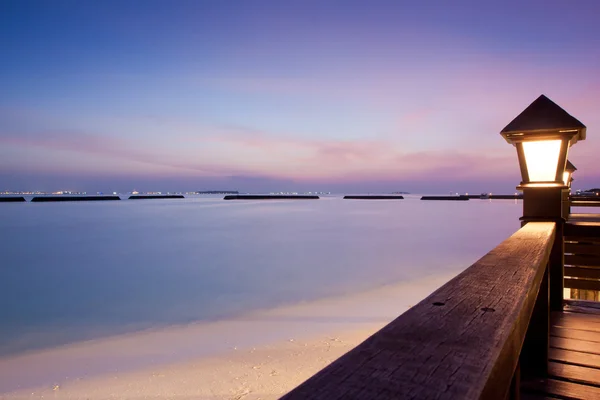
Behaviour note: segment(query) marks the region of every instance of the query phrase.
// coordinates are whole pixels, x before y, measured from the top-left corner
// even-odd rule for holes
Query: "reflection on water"
[[[0,278],[0,355],[29,349],[139,329],[222,317],[257,309],[371,288],[387,283],[410,280],[466,267],[518,229],[522,204],[509,201],[424,202],[409,196],[401,201],[355,201],[332,197],[313,201],[224,202],[219,198],[201,197],[179,200],[124,201],[100,203],[0,204],[0,242],[2,246]]]

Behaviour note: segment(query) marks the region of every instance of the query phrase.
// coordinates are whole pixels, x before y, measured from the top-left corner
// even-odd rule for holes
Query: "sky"
[[[500,130],[542,93],[587,125],[587,139],[573,146],[568,157],[577,168],[573,188],[599,187],[600,117],[600,4],[597,0],[473,1],[351,1],[254,1],[182,1],[0,0],[0,190],[164,191],[235,190],[254,192],[287,191],[375,192],[407,191],[416,193],[483,192],[513,193],[520,180],[516,151],[499,136]]]

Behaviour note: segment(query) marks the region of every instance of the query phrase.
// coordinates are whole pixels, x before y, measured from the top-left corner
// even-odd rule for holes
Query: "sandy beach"
[[[189,399],[276,399],[355,346],[454,276],[458,271],[452,274],[438,275],[413,281],[385,286],[371,291],[251,313],[234,319],[207,323],[198,323],[105,338],[0,359],[0,399]]]

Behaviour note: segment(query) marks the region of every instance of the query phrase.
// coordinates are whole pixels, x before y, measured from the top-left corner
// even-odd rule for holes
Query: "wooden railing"
[[[395,398],[478,399],[503,399],[512,394],[517,398],[520,372],[532,377],[537,373],[544,374],[547,368],[549,320],[549,280],[547,267],[556,232],[556,224],[552,222],[530,222],[470,267],[349,352],[341,357],[286,395],[282,399],[388,399]]]
[[[572,200],[571,202],[571,206],[574,207],[600,207],[600,201],[579,200],[578,200]]]
[[[600,207],[600,196],[571,196],[570,199],[570,203],[571,207]]]
[[[565,252],[564,287],[569,289],[569,297],[579,300],[600,301],[600,214],[571,214],[569,209],[569,219],[565,225]],[[600,207],[600,197],[594,196],[589,198],[575,197],[570,200],[569,207]]]
[[[586,298],[586,296],[580,296],[578,291],[600,291],[600,228],[598,224],[594,224],[583,222],[569,222],[565,224],[565,276],[564,287],[572,289],[575,298]],[[591,300],[596,300],[596,296],[592,296]]]

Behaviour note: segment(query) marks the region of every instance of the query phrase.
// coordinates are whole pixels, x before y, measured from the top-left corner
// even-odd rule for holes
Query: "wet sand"
[[[451,274],[438,275],[414,281],[385,286],[371,291],[251,313],[234,319],[207,323],[198,323],[111,337],[0,359],[0,399],[178,399],[276,399],[355,346],[454,276],[457,272]]]

